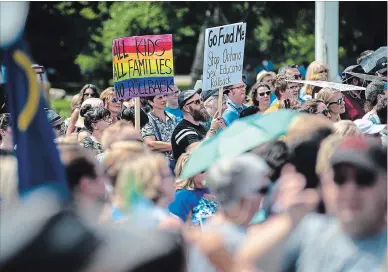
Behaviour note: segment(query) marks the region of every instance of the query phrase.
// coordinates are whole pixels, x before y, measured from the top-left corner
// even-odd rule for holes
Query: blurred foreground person
[[[387,250],[386,204],[387,200],[387,150],[383,148],[373,139],[348,137],[341,141],[330,160],[330,164],[333,169],[334,179],[338,193],[335,198],[335,217],[330,217],[312,214],[305,218],[288,240],[282,266],[282,271],[323,271],[327,272],[342,271],[378,271],[382,268]]]
[[[350,120],[342,120],[333,124],[335,130],[335,134],[337,134],[343,136],[362,136],[362,133],[355,123]]]
[[[282,213],[275,215],[266,222],[252,229],[246,240],[238,251],[235,259],[241,272],[244,268],[250,271],[258,265],[265,271],[320,271],[324,272],[351,271],[382,271],[386,259],[387,241],[386,211],[387,191],[387,152],[375,141],[366,139],[350,137],[340,141],[330,160],[330,164],[333,169],[333,178],[337,192],[334,196],[334,204],[335,216],[312,214],[305,215],[313,206],[305,204],[312,204],[318,200],[313,190],[303,190],[303,181],[291,176],[285,178],[277,189],[276,206]],[[303,195],[307,196],[308,191],[311,197],[304,199]]]
[[[92,256],[96,251],[101,242],[96,235],[83,224],[81,219],[75,215],[70,211],[61,211],[59,205],[60,205],[54,194],[48,189],[40,189],[33,192],[25,198],[22,205],[15,209],[6,217],[2,218],[0,230],[0,270],[5,272],[10,271],[41,271],[45,272],[54,271],[64,272],[69,271],[83,271],[88,264]]]
[[[237,249],[247,234],[247,226],[258,209],[262,198],[269,190],[270,181],[267,177],[268,171],[268,167],[265,162],[254,154],[244,154],[236,158],[220,160],[207,172],[206,180],[211,192],[215,195],[220,204],[220,208],[218,212],[205,223],[203,227],[203,232],[214,232],[221,233],[224,239],[225,247],[230,254],[234,254]],[[212,266],[202,252],[195,246],[189,250],[188,271],[205,271],[207,272],[216,271],[216,267]]]
[[[320,185],[319,187],[322,198],[324,205],[324,212],[331,215],[335,214],[335,200],[338,194],[338,190],[334,182],[334,174],[333,170],[330,165],[330,160],[333,154],[337,148],[339,143],[342,141],[343,137],[342,135],[335,134],[330,136],[323,140],[317,156],[316,172],[319,177],[320,181]]]
[[[0,150],[8,151],[13,151],[14,149],[13,134],[12,130],[11,115],[8,113],[2,113],[4,114],[0,114]]]
[[[0,154],[0,213],[8,212],[13,207],[19,203],[18,181],[17,162],[16,157],[10,154]]]
[[[107,151],[109,151],[114,143],[124,141],[141,143],[142,144],[143,142],[139,132],[135,130],[133,126],[124,121],[121,120],[105,129],[102,134],[101,139],[101,144],[104,152],[97,155],[96,157],[100,162],[103,161],[106,155]]]
[[[109,180],[104,173],[103,168],[95,159],[92,152],[84,149],[78,145],[70,144],[59,144],[58,147],[61,159],[65,167],[68,184],[71,191],[72,205],[76,212],[90,220],[92,224],[96,223],[101,212],[102,206],[106,201],[107,191],[106,189],[109,185]]]
[[[119,173],[113,195],[112,204],[112,220],[118,222],[131,218],[139,227],[154,228],[163,224],[163,221],[170,220],[167,208],[169,203],[174,199],[174,193],[173,178],[166,159],[163,155],[155,153],[140,156],[133,160],[127,161]],[[177,222],[180,221],[175,218]]]
[[[99,226],[95,229],[95,233],[102,240],[101,244],[90,259],[88,267],[84,271],[88,272],[105,271],[130,272],[159,272],[163,271],[174,272],[184,272],[186,267],[184,245],[180,234],[173,232],[169,232],[145,228],[140,228],[131,221],[126,221],[119,224],[112,223]]]

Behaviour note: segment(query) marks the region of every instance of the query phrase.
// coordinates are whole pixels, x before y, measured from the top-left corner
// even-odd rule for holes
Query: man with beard
[[[179,108],[183,111],[184,117],[182,121],[177,125],[172,135],[171,141],[174,159],[177,161],[181,154],[185,153],[187,148],[192,144],[198,142],[215,134],[222,126],[223,122],[219,112],[215,114],[209,129],[208,131],[200,122],[205,122],[210,119],[210,115],[206,110],[200,97],[197,90],[187,90],[179,94],[178,100]]]

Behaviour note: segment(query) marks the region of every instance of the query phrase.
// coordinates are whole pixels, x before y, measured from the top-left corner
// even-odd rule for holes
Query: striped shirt
[[[171,140],[173,155],[176,162],[181,155],[181,154],[186,152],[186,148],[193,143],[199,142],[206,137],[207,129],[202,125],[196,125],[184,119],[176,126],[176,127],[172,135]]]

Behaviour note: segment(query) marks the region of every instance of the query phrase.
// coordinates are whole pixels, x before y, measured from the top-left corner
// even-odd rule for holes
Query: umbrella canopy
[[[345,91],[358,90],[362,91],[366,89],[367,88],[363,87],[352,85],[338,83],[334,82],[323,81],[319,81],[301,80],[286,80],[289,82],[297,83],[301,83],[311,85],[320,87],[325,88],[325,87],[337,89],[341,91]]]
[[[237,120],[230,126],[220,133],[203,142],[193,151],[184,168],[180,177],[182,179],[186,179],[209,169],[218,159],[228,157],[234,157],[246,152],[266,142],[277,138],[286,134],[288,130],[288,126],[293,118],[301,114],[291,110],[281,110],[265,114],[258,114]]]
[[[382,47],[381,47],[373,53],[367,56],[362,60],[360,64],[361,66],[364,70],[367,73],[371,72],[376,66],[379,61],[384,58],[387,58],[388,52],[388,47],[386,46]]]
[[[386,81],[388,80],[384,77],[379,76],[375,76],[371,75],[358,73],[348,72],[348,74],[352,75],[361,79],[368,81],[375,81],[373,80],[382,81]]]

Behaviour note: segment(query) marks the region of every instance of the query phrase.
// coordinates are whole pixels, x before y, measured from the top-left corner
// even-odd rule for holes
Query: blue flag
[[[25,43],[19,41],[4,50],[4,63],[7,69],[6,88],[8,105],[8,109],[12,116],[12,125],[14,141],[16,145],[16,153],[18,161],[19,191],[22,195],[42,185],[53,187],[67,200],[68,195],[68,189],[66,181],[64,167],[60,160],[58,151],[54,142],[54,133],[48,122],[44,108],[46,107],[46,102],[40,90],[35,71],[31,67],[32,63],[26,51]]]

